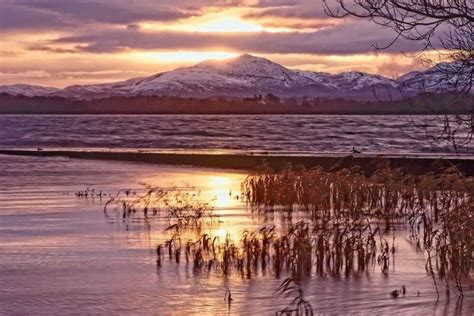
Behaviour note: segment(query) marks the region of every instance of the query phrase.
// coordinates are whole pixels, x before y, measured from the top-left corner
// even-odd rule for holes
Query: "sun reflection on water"
[[[219,208],[223,208],[235,206],[239,204],[233,194],[239,194],[238,189],[235,188],[235,185],[229,177],[221,176],[216,176],[210,178],[209,185],[209,190],[211,195],[214,195],[213,202],[214,207]]]
[[[169,173],[166,168],[160,168],[159,172],[149,174],[136,179],[136,183],[140,182],[159,187],[166,190],[177,191],[183,194],[195,194],[195,198],[204,203],[208,203],[212,210],[213,218],[203,218],[203,222],[202,229],[183,232],[186,240],[195,240],[205,233],[213,237],[218,237],[220,242],[224,242],[228,237],[234,240],[239,240],[242,231],[253,225],[252,219],[246,217],[242,217],[242,213],[245,212],[245,205],[240,198],[241,190],[241,184],[244,180],[247,174],[234,171],[188,168],[182,166],[182,169],[170,168]],[[162,242],[168,238],[172,231],[163,231],[171,224],[163,217],[154,222],[154,227],[153,231],[148,232],[153,240],[158,242]],[[135,242],[142,242],[138,238]]]

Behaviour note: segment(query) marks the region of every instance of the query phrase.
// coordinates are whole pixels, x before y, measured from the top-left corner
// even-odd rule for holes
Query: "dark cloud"
[[[275,28],[279,28],[283,27],[292,29],[296,31],[303,29],[319,29],[328,27],[335,26],[335,23],[327,20],[311,21],[306,21],[296,22],[291,20],[275,21],[264,21],[260,24],[266,27]]]
[[[137,24],[130,24],[129,26],[128,24],[126,28],[129,30],[140,30],[141,28],[141,26]]]
[[[65,15],[70,18],[74,18],[84,23],[98,22],[103,23],[129,24],[134,22],[146,20],[165,21],[175,20],[188,17],[196,14],[196,12],[188,12],[174,8],[164,7],[157,5],[153,5],[153,1],[146,2],[124,1],[115,1],[111,0],[107,1],[100,0],[90,1],[64,1],[60,0],[34,1],[26,1],[16,2],[19,6],[51,13],[56,14]]]
[[[258,6],[264,9],[252,11],[250,12],[243,17],[251,19],[272,18],[287,18],[310,19],[312,20],[317,19],[325,19],[329,18],[325,11],[325,6],[323,1],[306,0],[282,1],[278,1],[274,2],[270,0],[266,1],[261,1]],[[334,0],[327,0],[326,2],[330,7],[334,7]]]
[[[34,45],[27,48],[30,51],[39,51],[53,53],[77,53],[78,51],[78,49],[69,49],[57,47],[54,47],[46,45]]]
[[[278,7],[276,8],[270,8],[266,9],[256,12],[252,12],[245,15],[244,14],[244,18],[250,19],[269,18],[273,18],[277,17],[282,18],[288,18],[311,19],[325,19],[329,18],[326,14],[322,8],[315,8],[293,7],[290,8],[286,7]]]
[[[0,31],[31,29],[37,31],[47,29],[55,30],[59,29],[75,30],[82,29],[85,25],[96,24],[117,24],[132,25],[137,24],[141,21],[172,21],[202,14],[208,6],[222,9],[242,6],[246,2],[242,0],[162,0],[158,1],[142,0],[9,0],[0,0]],[[317,17],[322,18],[324,14],[320,4],[309,0],[262,0],[257,3],[246,8],[256,11],[248,14],[246,18],[255,18],[267,16],[298,16]]]
[[[255,7],[267,8],[278,7],[293,7],[301,4],[302,0],[261,0],[252,6]]]
[[[156,1],[137,0],[133,1],[122,0],[27,0],[0,0],[0,32],[28,30],[36,31],[61,29],[68,30],[81,30],[84,26],[100,24],[119,24],[132,25],[142,21],[172,21],[199,15],[199,9],[189,9],[187,1],[178,1],[174,2],[170,0]]]
[[[39,30],[57,28],[61,28],[71,26],[70,22],[65,21],[59,16],[49,12],[45,12],[19,6],[9,3],[0,3],[0,31],[20,30],[29,29]]]
[[[293,32],[289,33],[205,33],[183,32],[146,32],[142,31],[130,32],[123,30],[102,32],[80,36],[65,37],[54,41],[58,43],[78,44],[81,50],[96,53],[104,53],[120,51],[129,49],[154,50],[161,50],[188,49],[192,50],[209,49],[224,49],[238,51],[261,53],[279,53],[283,54],[292,53],[323,54],[348,54],[374,52],[374,43],[381,46],[390,42],[393,35],[390,30],[384,29],[375,30],[370,22],[355,22],[357,23],[344,24],[314,32],[308,33]],[[387,52],[412,52],[417,51],[421,48],[420,43],[409,41],[400,40],[389,48]]]
[[[0,57],[15,57],[20,55],[20,53],[18,52],[12,51],[8,51],[8,50],[6,51],[0,51]]]

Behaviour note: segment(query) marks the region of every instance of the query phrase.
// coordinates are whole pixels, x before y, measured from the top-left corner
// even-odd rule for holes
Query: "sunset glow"
[[[211,59],[214,60],[222,60],[235,57],[239,55],[238,53],[234,53],[222,51],[179,51],[175,52],[158,52],[154,53],[150,52],[139,52],[132,54],[133,58],[138,61],[142,61],[146,59],[157,62],[168,62],[175,63],[198,62]]]
[[[414,43],[404,43],[402,47],[380,53],[375,52],[372,45],[376,43],[386,43],[393,39],[393,33],[365,22],[351,19],[337,20],[326,16],[321,6],[308,1],[274,3],[259,1],[246,1],[242,6],[204,1],[193,7],[184,1],[165,3],[139,1],[131,3],[118,0],[114,2],[83,3],[80,8],[72,3],[50,2],[16,4],[12,2],[4,5],[2,16],[6,17],[0,30],[0,84],[27,83],[63,87],[74,84],[87,84],[116,81],[159,73],[210,59],[220,60],[247,53],[270,59],[289,68],[328,72],[357,70],[395,77],[409,70],[422,68],[399,51],[418,51]],[[19,24],[20,15],[24,22]]]

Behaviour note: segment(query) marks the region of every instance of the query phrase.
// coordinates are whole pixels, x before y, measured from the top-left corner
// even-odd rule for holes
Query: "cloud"
[[[374,52],[374,44],[383,45],[390,42],[393,36],[390,30],[384,29],[374,29],[370,22],[358,21],[327,28],[314,32],[305,33],[295,32],[281,33],[259,32],[237,33],[213,33],[150,31],[138,31],[130,32],[126,30],[116,30],[99,32],[77,36],[64,37],[56,40],[51,44],[76,44],[79,50],[92,53],[107,53],[131,50],[203,50],[216,49],[243,52],[293,54],[297,53],[310,54],[349,54],[369,52]],[[421,48],[421,44],[413,41],[399,40],[386,51],[391,52],[412,52],[417,51]]]
[[[140,30],[141,28],[141,26],[137,24],[129,24],[131,25],[127,25],[126,29],[131,30]]]
[[[57,80],[58,79],[78,81],[79,80],[85,83],[92,82],[101,83],[109,81],[113,81],[123,79],[127,79],[135,77],[142,77],[147,75],[147,72],[135,71],[114,70],[92,71],[61,71],[53,74]],[[117,78],[114,80],[110,78]]]
[[[142,59],[142,53],[153,55],[154,52],[221,52],[250,53],[271,58],[286,65],[316,70],[341,71],[349,69],[359,69],[387,74],[405,72],[417,67],[416,62],[401,61],[375,57],[373,44],[383,45],[391,42],[394,37],[392,30],[356,18],[334,19],[327,17],[321,1],[306,0],[77,0],[0,0],[0,83],[25,81],[40,84],[46,83],[61,86],[77,83],[89,83],[120,80],[135,76],[167,70],[188,64],[182,60],[162,62],[156,57]],[[202,24],[225,21],[227,17],[255,27],[253,31],[263,29],[268,31],[238,33],[192,32]],[[417,52],[422,48],[419,43],[401,40],[382,53],[394,56],[400,52]],[[130,71],[120,71],[121,67]]]
[[[77,53],[78,51],[78,49],[71,49],[58,47],[54,47],[46,45],[34,45],[29,47],[28,46],[27,50],[32,51],[39,51],[51,53]]]
[[[81,30],[85,25],[108,24],[136,24],[141,21],[155,21],[168,22],[199,15],[199,10],[187,5],[188,1],[176,1],[175,5],[171,0],[157,1],[135,0],[136,1],[118,0],[38,0],[1,0],[0,5],[0,32],[30,30],[37,32],[43,30]]]
[[[138,73],[134,71],[112,70],[105,70],[103,71],[68,71],[60,72],[61,75],[68,76],[107,76],[121,74],[134,74]]]
[[[150,73],[143,70],[121,70],[113,67],[120,67],[120,63],[107,66],[103,65],[100,67],[108,69],[98,70],[88,69],[88,65],[75,65],[71,69],[67,69],[67,64],[60,67],[53,67],[49,65],[44,69],[26,70],[22,70],[6,69],[0,70],[0,85],[16,83],[26,83],[53,86],[59,87],[74,84],[91,84],[109,82],[113,82],[121,80],[125,80],[134,77],[143,77]]]
[[[310,20],[319,19],[326,19],[330,18],[324,12],[322,8],[287,7],[277,7],[275,8],[270,8],[245,14],[243,17],[248,19],[265,18],[271,17],[272,18],[276,17],[283,18],[289,18],[312,19]]]
[[[20,79],[18,78],[25,79],[41,79],[50,78],[52,75],[50,73],[43,70],[29,70],[31,71],[17,72],[0,72],[0,76],[4,79]]]
[[[20,52],[8,50],[3,50],[5,51],[0,51],[0,57],[16,57],[20,55]]]
[[[260,1],[259,6],[261,10],[255,10],[244,15],[245,18],[257,19],[260,18],[291,18],[308,19],[312,20],[317,19],[327,19],[331,18],[326,13],[323,1],[306,0],[280,1],[274,1],[269,0],[265,1]],[[327,3],[330,7],[334,7],[334,0],[328,0]]]
[[[317,20],[313,21],[282,19],[284,20],[270,20],[262,21],[260,24],[265,27],[270,28],[287,28],[295,31],[309,29],[315,30],[334,26],[337,24],[329,20]]]
[[[302,1],[300,0],[260,0],[250,6],[257,7],[267,8],[276,7],[291,7],[295,6],[300,5]]]
[[[394,78],[412,71],[419,70],[427,68],[421,57],[403,58],[399,56],[391,56],[391,58],[385,62],[378,65],[375,70],[377,73],[381,73]]]
[[[71,26],[69,22],[65,21],[59,16],[49,12],[44,12],[7,3],[0,3],[0,32],[15,30],[23,30],[32,29],[36,31],[47,29],[61,28]]]
[[[79,52],[96,53],[111,53],[132,50],[155,50],[192,49],[196,50],[215,49],[243,52],[271,53],[349,54],[373,51],[373,44],[383,45],[389,43],[394,37],[392,31],[365,21],[348,19],[347,21],[330,19],[325,15],[323,6],[311,0],[262,0],[258,1],[248,0],[213,1],[209,0],[162,0],[158,1],[138,0],[131,1],[125,0],[6,0],[5,4],[0,3],[0,33],[4,30],[23,28],[30,28],[29,34],[41,34],[42,28],[63,33],[59,39],[34,43],[22,42],[28,51],[41,51],[58,54]],[[263,27],[276,28],[286,28],[295,32],[225,33],[198,33],[179,31],[156,31],[141,27],[142,21],[174,21],[179,24],[179,20],[206,13],[206,7],[231,8],[239,4],[249,4],[242,13],[244,19],[256,19]],[[401,40],[391,47],[389,51],[415,51],[421,48],[417,43]],[[67,43],[66,47],[56,44]],[[202,5],[201,9],[192,8]],[[122,25],[121,30],[116,24]]]
[[[311,19],[318,18],[326,18],[322,5],[311,0],[177,0],[162,0],[158,1],[140,0],[131,1],[127,0],[1,0],[0,5],[0,32],[29,29],[38,31],[46,29],[53,30],[81,30],[85,25],[110,24],[136,25],[143,21],[157,21],[164,22],[175,21],[204,14],[210,10],[241,9],[248,12],[242,18],[255,19],[271,16],[278,17],[298,17]]]
[[[196,12],[190,12],[176,8],[164,7],[152,4],[157,2],[131,1],[115,1],[111,0],[105,1],[101,0],[89,1],[63,1],[59,0],[39,1],[30,1],[17,2],[19,6],[39,10],[53,14],[58,14],[70,18],[74,18],[83,23],[89,23],[93,22],[100,23],[128,24],[139,21],[151,20],[158,21],[170,21],[184,18],[196,15]]]

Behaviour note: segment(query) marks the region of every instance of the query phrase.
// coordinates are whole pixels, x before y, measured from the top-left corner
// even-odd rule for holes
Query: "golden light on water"
[[[229,233],[227,229],[225,228],[220,228],[216,230],[215,235],[221,239],[224,240]]]
[[[172,188],[178,186],[185,192],[191,192],[195,193],[199,191],[199,199],[205,202],[209,202],[211,206],[218,210],[222,209],[227,212],[229,209],[242,206],[241,200],[235,197],[240,196],[241,184],[245,179],[246,174],[236,172],[216,171],[214,172],[203,169],[190,173],[185,170],[181,173],[176,173],[171,174],[163,173],[152,175],[144,179],[138,179],[135,181],[140,182],[148,183],[155,186]]]
[[[212,218],[203,218],[207,226],[202,230],[196,232],[186,232],[186,239],[197,240],[204,232],[213,238],[218,237],[218,243],[224,243],[228,237],[235,241],[240,240],[242,231],[249,228],[252,224],[252,220],[241,215],[247,212],[240,198],[235,197],[240,195],[241,188],[241,184],[245,179],[248,174],[239,172],[230,172],[222,170],[211,170],[194,168],[192,169],[185,168],[178,170],[173,167],[168,170],[162,169],[157,173],[152,173],[145,175],[141,174],[135,180],[135,182],[143,182],[155,186],[166,188],[178,188],[183,194],[187,193],[196,194],[196,198],[201,202],[208,203],[212,208],[212,214],[216,216]],[[146,233],[154,240],[159,240],[163,241],[166,236],[161,229],[151,232]],[[170,224],[166,220],[165,227]]]
[[[210,228],[209,235],[219,237],[220,242],[225,242],[227,235],[232,239],[239,239],[240,234],[245,228],[245,221],[236,218],[234,215],[243,212],[241,199],[236,199],[236,195],[240,195],[240,186],[244,178],[244,174],[220,172],[218,173],[207,173],[195,178],[199,180],[199,187],[203,188],[202,197],[205,200],[209,200],[214,209],[214,214],[219,216],[219,222],[217,226]]]
[[[239,189],[236,185],[230,178],[223,176],[215,176],[210,178],[209,183],[209,193],[214,196],[213,199],[213,203],[214,207],[219,208],[226,208],[238,205],[240,203],[235,199],[235,195],[239,194]]]

